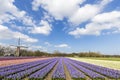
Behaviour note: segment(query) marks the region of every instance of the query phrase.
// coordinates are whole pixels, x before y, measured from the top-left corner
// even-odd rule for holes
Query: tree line
[[[57,56],[66,57],[120,57],[120,55],[106,55],[102,54],[99,52],[91,52],[93,51],[85,52],[73,53],[71,53],[67,54],[69,53],[64,53],[57,51],[57,50],[52,53],[45,52],[38,50],[35,51],[22,49],[20,51],[20,56],[35,56],[36,57],[41,56],[39,57],[43,56],[42,57],[46,56],[51,57],[59,57]],[[14,48],[0,46],[0,56],[16,56],[14,54],[16,53],[16,49]]]

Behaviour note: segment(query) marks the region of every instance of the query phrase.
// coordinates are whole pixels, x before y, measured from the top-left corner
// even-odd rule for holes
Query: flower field
[[[91,64],[74,60],[66,58],[59,58],[55,57],[57,58],[50,58],[42,60],[39,60],[31,62],[24,63],[13,65],[2,67],[0,67],[0,80],[116,80],[120,80],[120,71],[118,70],[116,70],[104,67],[98,66]],[[67,78],[68,75],[71,78],[69,79]],[[49,79],[47,78],[49,75]],[[65,74],[68,73],[70,74]]]

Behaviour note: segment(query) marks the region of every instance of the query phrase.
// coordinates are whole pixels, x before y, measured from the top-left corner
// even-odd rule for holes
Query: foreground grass
[[[72,59],[80,61],[89,63],[101,66],[110,68],[118,70],[120,70],[120,59],[113,58],[109,59],[111,58],[78,58],[70,57],[70,59]]]

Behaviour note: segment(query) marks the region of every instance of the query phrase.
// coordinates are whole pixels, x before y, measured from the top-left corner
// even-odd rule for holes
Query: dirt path
[[[63,62],[64,70],[66,78],[66,80],[72,80],[72,79],[68,70],[64,62],[63,60]]]
[[[58,61],[53,68],[47,75],[44,80],[52,80],[52,75],[58,64]]]

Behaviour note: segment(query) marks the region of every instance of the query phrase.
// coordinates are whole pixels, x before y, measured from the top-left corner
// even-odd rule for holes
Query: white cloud
[[[81,23],[86,21],[94,17],[100,10],[98,6],[96,5],[90,5],[89,4],[85,5],[85,6],[78,9],[75,14],[74,14],[70,17],[69,21],[76,25],[81,24]]]
[[[43,20],[50,22],[54,22],[54,18],[48,14],[49,13],[44,12]]]
[[[69,22],[70,22],[75,25],[78,25],[82,23],[83,22],[90,20],[92,18],[102,10],[106,4],[110,3],[113,0],[101,0],[99,1],[95,4],[86,4],[83,6],[80,5],[82,4],[87,0],[33,0],[32,4],[32,6],[33,4],[32,9],[36,11],[40,9],[38,8],[41,7],[43,8],[51,15],[57,20],[64,20],[62,19],[67,18]]]
[[[42,20],[40,23],[40,24],[39,28],[38,26],[33,27],[32,31],[30,33],[36,34],[40,34],[49,35],[52,30],[52,29],[48,22]]]
[[[102,7],[109,3],[113,1],[114,0],[101,0],[100,7]]]
[[[105,5],[111,2],[113,0],[101,0],[101,2],[94,4],[87,4],[82,7],[81,7],[69,18],[69,22],[73,23],[74,25],[78,25],[91,19],[100,12],[101,12]]]
[[[0,16],[1,14],[0,19],[0,24],[4,23],[5,22],[9,22],[11,20],[20,19],[23,20],[21,18],[25,17],[26,13],[25,11],[21,11],[13,4],[14,2],[14,0],[4,0],[2,1],[0,0],[1,7],[0,8]]]
[[[100,23],[106,23],[115,22],[119,20],[120,18],[120,11],[111,11],[113,12],[109,12],[96,15],[92,20],[93,22]]]
[[[39,40],[29,37],[28,35],[23,34],[19,32],[10,30],[8,27],[1,25],[0,26],[0,39],[18,39],[20,37],[23,41],[28,42],[33,42],[31,43],[36,42]]]
[[[28,49],[33,50],[39,50],[43,47],[41,46],[30,45],[30,47],[28,47]]]
[[[48,42],[43,43],[48,46],[50,46],[53,45]]]
[[[30,50],[38,50],[43,51],[47,51],[47,48],[43,47],[44,46],[35,45],[31,45],[31,46],[27,48]]]
[[[14,24],[11,24],[11,28],[16,29],[14,30],[22,31],[26,29],[26,27],[22,26],[18,26]]]
[[[9,22],[10,20],[14,20],[15,18],[15,17],[9,14],[7,14],[3,13],[5,14],[0,14],[1,15],[0,18],[0,24],[3,24],[5,22]]]
[[[46,35],[50,34],[50,33],[52,30],[48,22],[44,21],[41,21],[40,25],[43,25],[41,26],[38,25],[40,24],[36,24],[38,23],[34,20],[33,19],[32,17],[28,15],[28,13],[22,10],[19,10],[14,4],[15,0],[2,0],[4,1],[0,1],[1,6],[0,9],[0,16],[1,14],[0,19],[0,24],[9,23],[10,23],[11,20],[15,20],[20,22],[26,27],[24,27],[19,28],[21,27],[15,29],[19,29],[26,30],[28,31],[28,30],[32,32],[33,33],[38,34],[36,33],[40,34],[44,34]],[[12,24],[13,23],[9,24],[12,25]],[[16,27],[18,26],[17,24]],[[14,24],[15,26],[15,23]]]
[[[65,17],[69,17],[70,16],[75,12],[76,12],[76,11],[79,7],[79,5],[83,3],[85,0],[34,0],[32,3],[33,7],[32,5],[32,9],[36,11],[37,9],[38,11],[40,6],[45,9],[45,10],[49,12],[49,14],[53,16],[55,19],[60,20],[61,20]]]
[[[62,48],[69,48],[71,47],[67,44],[58,44],[60,45],[55,45],[55,47]]]
[[[69,34],[75,36],[75,37],[79,37],[83,35],[98,35],[96,36],[103,34],[117,33],[119,32],[120,34],[120,11],[111,11],[113,12],[102,13],[97,15],[93,18],[91,23],[87,24],[84,28],[77,28],[74,30],[69,32]],[[103,33],[104,30],[107,30],[106,33],[105,32]]]

